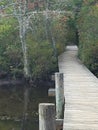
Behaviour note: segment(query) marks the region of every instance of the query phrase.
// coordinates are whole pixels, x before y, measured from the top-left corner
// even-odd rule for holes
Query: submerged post
[[[39,130],[56,130],[55,115],[55,105],[51,103],[42,103],[40,104],[39,105]]]
[[[56,92],[55,96],[56,94],[56,115],[57,119],[63,119],[64,107],[64,74],[62,73],[55,73],[55,85],[56,91],[54,92]]]

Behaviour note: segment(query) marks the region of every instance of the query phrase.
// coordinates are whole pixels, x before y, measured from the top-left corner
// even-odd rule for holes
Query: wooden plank
[[[93,75],[81,62],[78,58],[77,56],[78,52],[78,48],[75,46],[67,46],[67,48],[65,52],[59,56],[58,65],[59,63],[59,71],[60,73],[64,73],[64,88],[65,102],[64,121],[64,126],[63,130],[98,130],[98,78]]]

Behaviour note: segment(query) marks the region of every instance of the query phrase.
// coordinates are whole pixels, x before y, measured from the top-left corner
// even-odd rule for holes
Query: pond
[[[38,127],[39,122],[38,121],[38,104],[41,103],[54,102],[54,98],[52,97],[48,97],[47,91],[48,93],[48,87],[44,86],[36,87],[29,87],[28,85],[29,91],[29,97],[28,104],[26,112],[26,120],[24,125],[25,129],[23,129],[23,120],[24,102],[24,91],[25,87],[21,85],[22,86],[4,86],[0,87],[0,130],[36,130],[40,129]]]

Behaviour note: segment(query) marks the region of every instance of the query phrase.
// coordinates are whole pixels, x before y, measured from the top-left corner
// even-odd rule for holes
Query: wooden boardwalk
[[[59,56],[59,71],[62,73],[64,73],[64,86],[65,104],[64,121],[64,125],[63,130],[98,130],[98,78],[95,77],[81,62],[77,57],[77,54],[78,50],[76,46],[67,46],[66,50],[63,54]]]

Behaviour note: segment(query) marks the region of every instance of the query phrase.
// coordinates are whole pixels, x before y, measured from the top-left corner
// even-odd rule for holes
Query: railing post
[[[62,73],[55,73],[55,89],[56,95],[55,93],[56,99],[56,115],[57,119],[63,119],[64,109],[64,74]]]
[[[55,115],[55,105],[51,103],[42,103],[40,104],[39,105],[39,130],[56,130]]]

